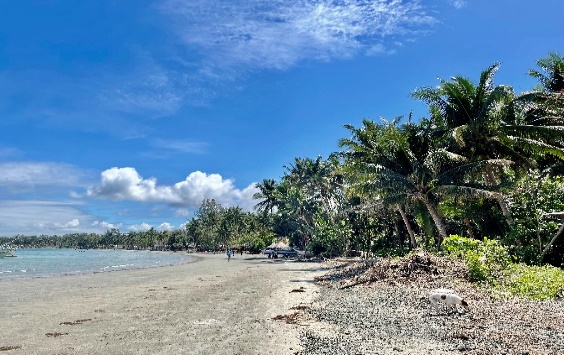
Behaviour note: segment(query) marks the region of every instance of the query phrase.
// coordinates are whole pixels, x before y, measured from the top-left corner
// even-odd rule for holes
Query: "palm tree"
[[[253,195],[253,199],[258,199],[262,200],[255,205],[255,209],[264,212],[268,211],[268,212],[272,213],[278,202],[276,195],[277,183],[274,179],[263,179],[263,183],[256,183],[255,187],[259,189],[259,191]]]
[[[371,163],[380,164],[387,166],[393,166],[397,169],[401,169],[402,166],[393,158],[393,155],[387,154],[386,150],[391,148],[381,145],[381,140],[386,131],[386,126],[391,125],[395,125],[402,117],[398,117],[391,122],[383,121],[383,125],[378,125],[367,119],[362,120],[362,128],[356,128],[351,125],[345,125],[344,127],[352,132],[352,138],[344,138],[339,141],[339,147],[348,147],[349,150],[341,153],[345,158],[345,163],[343,169],[344,173],[354,180],[358,179],[358,174],[363,169],[359,169],[359,164]],[[405,205],[407,200],[404,198],[400,198],[392,203],[389,202],[386,206],[391,206],[399,212],[410,237],[410,244],[412,248],[418,247],[413,229],[403,206]],[[349,192],[355,192],[354,187]],[[381,206],[385,204],[376,203]]]
[[[306,158],[295,158],[293,163],[284,167],[286,171],[278,188],[279,204],[281,215],[287,216],[287,220],[292,220],[296,231],[301,237],[301,243],[305,248],[315,235],[315,217],[321,218],[331,223],[335,223],[342,208],[343,202],[342,195],[342,179],[338,171],[339,163],[336,156],[332,156],[327,160],[323,160],[320,155],[316,159]]]
[[[492,160],[473,162],[464,157],[441,148],[434,147],[430,136],[425,137],[430,131],[430,121],[424,121],[418,126],[408,123],[400,128],[396,127],[397,119],[391,122],[385,121],[384,125],[377,127],[372,123],[364,121],[365,126],[373,131],[372,137],[368,138],[369,134],[353,128],[356,136],[362,136],[361,140],[341,140],[340,144],[354,148],[345,164],[354,178],[350,189],[362,196],[382,201],[384,205],[402,206],[414,202],[422,203],[433,220],[439,234],[438,245],[447,237],[446,226],[436,207],[437,199],[444,195],[452,196],[459,195],[468,197],[491,196],[492,192],[486,190],[481,186],[469,183],[469,176],[492,166],[506,165],[509,161],[499,160]],[[398,208],[402,218],[408,227],[407,216]],[[412,239],[412,245],[416,244]]]
[[[564,136],[564,125],[551,126],[547,120],[535,119],[528,113],[526,103],[530,96],[515,96],[510,86],[494,86],[493,79],[500,64],[494,64],[482,72],[478,84],[474,85],[469,79],[457,76],[448,81],[442,80],[438,88],[425,87],[418,89],[413,93],[414,97],[427,103],[433,115],[432,120],[444,125],[442,136],[448,143],[448,150],[464,156],[473,161],[496,159],[508,159],[516,163],[517,167],[535,165],[531,157],[551,154],[564,158],[564,150],[555,143]],[[494,166],[487,166],[483,178],[487,185],[493,186],[499,184]],[[501,193],[492,194],[498,202],[509,225],[513,223],[510,211]]]
[[[564,93],[564,58],[556,52],[549,53],[547,58],[539,59],[536,63],[543,72],[533,69],[529,70],[529,75],[539,80],[541,85],[542,91],[550,93]]]

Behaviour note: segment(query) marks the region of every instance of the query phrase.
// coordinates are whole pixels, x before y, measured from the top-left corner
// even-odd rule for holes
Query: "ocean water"
[[[118,271],[128,269],[147,268],[181,264],[193,261],[192,257],[183,252],[169,253],[141,251],[107,250],[48,249],[19,249],[14,252],[15,257],[0,258],[0,281],[13,279],[47,277],[76,274]]]

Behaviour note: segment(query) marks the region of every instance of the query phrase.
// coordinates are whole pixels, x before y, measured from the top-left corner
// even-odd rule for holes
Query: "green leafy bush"
[[[503,274],[511,262],[511,259],[505,247],[501,245],[498,241],[485,238],[483,241],[461,237],[457,235],[453,235],[443,240],[442,246],[445,253],[456,256],[464,260],[468,265],[468,275],[472,281],[483,281],[494,284]]]
[[[564,270],[551,266],[531,266],[521,263],[512,263],[506,248],[497,241],[486,239],[482,241],[453,235],[443,241],[443,249],[445,253],[458,257],[465,261],[468,266],[468,275],[472,281],[480,281],[502,292],[509,293],[513,295],[542,300],[549,299],[564,298]]]
[[[529,266],[520,263],[511,265],[506,276],[500,282],[500,287],[509,292],[515,295],[525,296],[529,298],[544,300],[549,299],[564,298],[564,270],[551,266]]]

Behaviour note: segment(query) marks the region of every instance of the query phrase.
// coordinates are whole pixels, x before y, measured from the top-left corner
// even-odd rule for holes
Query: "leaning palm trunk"
[[[494,198],[498,203],[507,223],[510,227],[514,225],[514,221],[508,206],[501,193],[494,194]],[[492,171],[490,165],[486,169],[485,178],[486,184],[492,186],[497,184],[497,181]]]
[[[402,207],[398,203],[397,208],[401,216],[409,234],[410,238],[410,243],[412,248],[416,248],[417,246],[415,235],[412,229],[406,214]]]
[[[439,235],[439,239],[437,242],[437,246],[440,247],[444,239],[448,237],[446,230],[446,226],[445,225],[441,218],[428,199],[427,195],[421,195],[417,198],[422,201],[425,206],[430,214],[437,228]]]

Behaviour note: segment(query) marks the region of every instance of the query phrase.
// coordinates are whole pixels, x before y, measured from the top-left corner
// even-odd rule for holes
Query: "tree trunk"
[[[467,232],[470,238],[475,239],[474,233],[473,233],[471,224],[467,216],[466,218],[465,216],[464,221],[467,228]]]
[[[448,237],[444,223],[428,199],[427,196],[423,195],[419,197],[423,203],[426,207],[430,214],[436,226],[439,233],[439,239],[437,245],[440,248],[441,245],[443,240]]]
[[[542,263],[546,254],[550,248],[562,233],[563,233],[564,229],[564,217],[562,220],[562,224],[556,234],[547,245],[542,252],[539,259],[539,264]]]
[[[398,203],[397,208],[399,212],[408,231],[410,238],[410,244],[412,248],[416,248],[417,247],[417,243],[415,237],[415,235],[412,229],[406,214],[402,207]]]
[[[495,193],[494,196],[495,200],[497,201],[506,220],[507,224],[511,227],[515,224],[508,206],[501,193]],[[497,180],[491,169],[491,165],[486,167],[485,180],[486,184],[492,186],[497,185]]]
[[[510,211],[505,200],[504,201],[503,196],[500,192],[495,195],[496,202],[497,201],[508,224],[511,228],[514,224],[514,220],[513,219]]]

